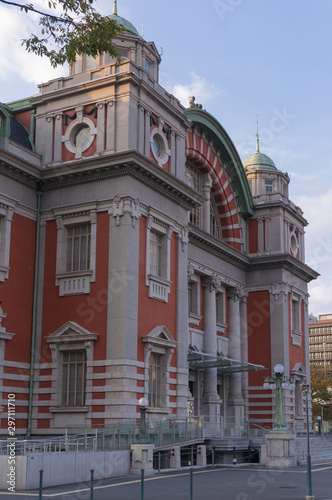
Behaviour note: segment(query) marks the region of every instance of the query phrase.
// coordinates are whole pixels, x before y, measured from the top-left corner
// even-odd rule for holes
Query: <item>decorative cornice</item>
[[[250,271],[264,270],[268,270],[278,268],[286,269],[297,276],[302,279],[306,282],[309,282],[318,277],[320,275],[316,271],[289,254],[284,253],[280,254],[266,255],[253,258],[250,261]]]
[[[189,228],[189,238],[190,242],[203,248],[208,250],[210,253],[214,253],[219,256],[222,255],[224,259],[229,261],[231,263],[241,267],[242,269],[247,270],[250,265],[250,261],[248,257],[232,247],[226,243],[218,240],[212,236],[205,232],[196,228]]]

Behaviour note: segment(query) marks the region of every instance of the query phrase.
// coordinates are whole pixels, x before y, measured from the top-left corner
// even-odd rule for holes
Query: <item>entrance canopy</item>
[[[250,363],[246,363],[236,360],[224,357],[214,356],[214,355],[198,352],[190,352],[188,355],[189,368],[196,368],[200,369],[216,367],[218,368],[218,372],[223,373],[241,372],[262,370],[267,369],[262,365],[258,365]]]

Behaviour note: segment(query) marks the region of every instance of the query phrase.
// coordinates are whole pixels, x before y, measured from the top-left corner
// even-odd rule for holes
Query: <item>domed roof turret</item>
[[[117,5],[117,0],[114,0],[113,8],[113,12],[111,16],[109,16],[109,18],[116,21],[119,25],[123,26],[124,30],[124,33],[128,33],[133,35],[136,36],[140,36],[137,30],[134,26],[132,26],[134,25],[124,18],[120,16],[118,16]]]
[[[266,155],[260,152],[259,147],[259,141],[257,136],[257,139],[256,152],[252,154],[247,158],[244,160],[243,164],[244,168],[257,169],[266,169],[277,170],[277,168],[271,158],[270,158]]]

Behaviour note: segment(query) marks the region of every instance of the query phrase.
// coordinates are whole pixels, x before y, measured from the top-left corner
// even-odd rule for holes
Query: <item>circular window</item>
[[[97,132],[97,130],[93,122],[89,119],[84,117],[81,122],[77,119],[70,124],[66,131],[64,137],[63,135],[62,141],[65,145],[68,151],[75,154],[75,159],[83,158],[83,153],[92,145],[95,139]]]
[[[89,126],[85,124],[84,124],[77,130],[74,136],[73,142],[75,147],[82,149],[89,143],[91,136],[91,131]]]
[[[152,130],[150,137],[150,141],[152,154],[159,166],[163,166],[167,162],[170,155],[170,151],[168,145],[165,135],[160,127]]]
[[[153,138],[152,145],[153,150],[156,157],[160,158],[161,157],[163,144],[162,143],[159,135],[155,134]]]

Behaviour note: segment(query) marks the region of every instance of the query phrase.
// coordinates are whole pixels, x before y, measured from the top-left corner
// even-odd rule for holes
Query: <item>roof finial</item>
[[[114,0],[113,5],[113,11],[112,15],[118,16],[117,5],[117,0]]]
[[[256,153],[259,153],[260,152],[259,147],[259,140],[258,125],[258,113],[256,116],[257,123],[257,127],[256,142]]]

